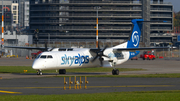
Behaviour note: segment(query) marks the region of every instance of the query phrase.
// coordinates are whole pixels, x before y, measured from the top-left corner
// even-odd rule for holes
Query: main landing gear
[[[113,66],[112,75],[119,75],[119,70],[115,68],[116,63],[117,62],[109,61],[112,62],[112,68]]]
[[[38,70],[37,73],[37,75],[42,75],[42,71],[40,70]]]
[[[66,74],[66,70],[64,69],[60,69],[59,72],[59,74]]]
[[[119,70],[117,69],[113,69],[112,72],[113,75],[119,75]]]

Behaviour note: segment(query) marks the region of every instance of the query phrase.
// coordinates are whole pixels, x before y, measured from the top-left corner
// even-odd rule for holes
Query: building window
[[[13,11],[13,15],[16,15],[16,11]]]
[[[13,16],[13,20],[16,20],[16,16]]]
[[[17,7],[15,6],[13,6],[13,10],[17,10]]]

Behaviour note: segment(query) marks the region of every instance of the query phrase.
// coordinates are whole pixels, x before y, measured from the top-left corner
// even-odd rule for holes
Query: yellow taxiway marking
[[[5,91],[0,90],[0,93],[4,93],[13,94],[23,94],[21,92],[17,92]]]
[[[131,88],[129,87],[174,87],[174,85],[123,85],[121,86],[86,86],[89,88],[113,88],[117,87],[122,88],[127,87]],[[55,88],[64,88],[62,87],[0,87],[0,89],[42,89]],[[84,87],[83,85],[82,87]],[[72,87],[73,89],[73,86]]]
[[[174,87],[174,85],[128,85],[126,86],[87,86],[90,88],[107,88],[114,87],[112,88],[117,87]]]

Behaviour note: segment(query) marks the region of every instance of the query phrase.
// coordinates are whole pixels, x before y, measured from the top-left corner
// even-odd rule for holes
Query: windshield
[[[43,55],[39,54],[36,58],[36,59],[40,58],[41,59],[52,59],[53,58],[52,55]]]
[[[41,55],[41,57],[39,57],[45,59],[46,57],[46,55]]]
[[[42,55],[40,54],[35,58],[37,59]]]

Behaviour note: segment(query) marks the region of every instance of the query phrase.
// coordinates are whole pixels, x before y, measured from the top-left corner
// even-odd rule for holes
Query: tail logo
[[[137,47],[139,42],[139,38],[140,39],[137,31],[134,31],[132,36],[132,40],[134,47]]]

